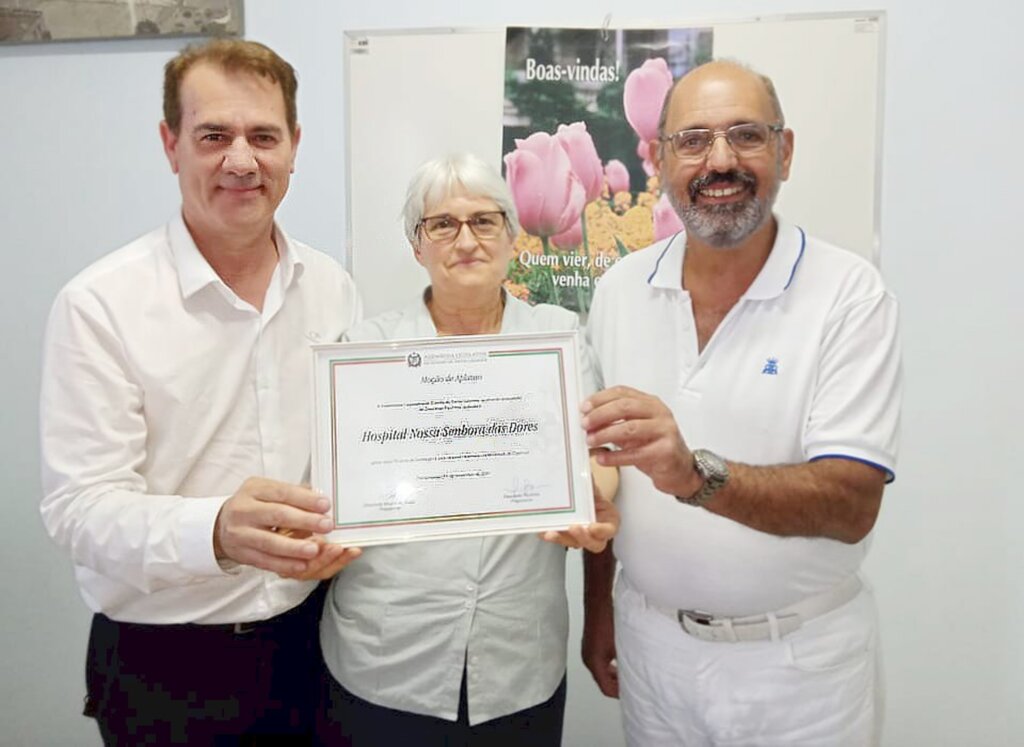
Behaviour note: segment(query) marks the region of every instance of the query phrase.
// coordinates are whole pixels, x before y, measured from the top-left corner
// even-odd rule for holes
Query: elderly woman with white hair
[[[563,722],[568,621],[564,576],[566,545],[600,552],[618,528],[618,512],[608,500],[617,489],[618,473],[593,463],[597,523],[560,532],[454,539],[367,548],[332,581],[321,623],[321,642],[329,674],[318,733],[323,744],[366,745],[560,745]],[[507,294],[503,285],[519,225],[509,189],[495,169],[472,155],[457,155],[425,162],[410,180],[404,212],[405,230],[417,261],[426,269],[431,283],[412,305],[361,323],[348,331],[346,340],[364,341],[456,335],[520,333],[569,330],[579,326],[576,314],[552,305],[532,306]],[[591,354],[583,350],[584,394],[596,390]]]

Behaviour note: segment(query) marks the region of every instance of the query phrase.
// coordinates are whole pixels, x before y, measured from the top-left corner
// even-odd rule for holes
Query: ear
[[[421,266],[424,266],[424,262],[422,257],[418,235],[415,241],[411,242],[411,246],[416,260]]]
[[[172,173],[177,174],[179,170],[176,152],[176,148],[179,141],[179,135],[173,132],[166,121],[161,121],[159,127],[159,131],[165,154],[172,169]]]
[[[294,174],[295,170],[295,164],[298,146],[301,136],[301,127],[297,124],[294,132],[291,138],[291,150],[289,172]]]
[[[794,151],[794,142],[795,138],[793,130],[786,128],[780,135],[780,145],[781,149],[779,169],[779,177],[782,182],[788,180]]]

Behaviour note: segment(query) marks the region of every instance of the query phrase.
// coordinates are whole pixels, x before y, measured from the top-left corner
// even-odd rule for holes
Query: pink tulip
[[[628,192],[630,189],[630,178],[628,170],[622,162],[616,159],[612,159],[606,164],[604,172],[610,194],[614,194],[620,192]]]
[[[572,170],[569,157],[554,137],[546,133],[534,133],[524,140],[516,140],[516,150],[505,155],[506,177],[515,202],[521,225],[526,232],[536,236],[547,237],[566,231],[578,220],[585,204],[585,189]]]
[[[641,159],[643,170],[648,177],[655,175],[655,170],[652,162],[650,159],[650,145],[648,142],[640,139],[636,150],[637,156]]]
[[[658,137],[658,123],[664,99],[673,82],[672,75],[664,59],[660,58],[653,58],[645,61],[642,66],[630,72],[624,84],[624,107],[626,118],[634,130],[643,141],[651,141]]]
[[[565,250],[576,248],[582,243],[582,222],[578,218],[573,225],[568,229],[551,237],[551,241],[554,246],[560,249]]]
[[[663,193],[653,208],[654,240],[658,241],[673,235],[683,230],[683,224],[677,213],[668,200],[667,194]]]
[[[583,185],[587,203],[600,197],[603,182],[602,165],[592,138],[584,122],[576,122],[569,125],[559,124],[555,138],[569,157],[572,169]]]

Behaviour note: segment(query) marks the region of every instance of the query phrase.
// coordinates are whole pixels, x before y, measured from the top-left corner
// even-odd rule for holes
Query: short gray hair
[[[514,240],[520,229],[517,213],[511,192],[506,182],[494,168],[482,159],[470,153],[456,153],[427,161],[417,168],[408,185],[403,213],[405,235],[411,244],[415,245],[417,230],[427,210],[445,199],[459,185],[470,195],[493,200],[505,214],[509,235]]]

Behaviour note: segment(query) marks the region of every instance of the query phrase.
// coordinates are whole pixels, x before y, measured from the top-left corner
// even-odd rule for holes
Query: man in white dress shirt
[[[338,565],[356,554],[318,539],[330,527],[327,500],[304,486],[309,456],[309,342],[335,340],[361,313],[352,279],[334,260],[288,237],[273,220],[287,190],[300,136],[295,107],[296,77],[290,65],[262,44],[222,39],[179,53],[165,68],[162,144],[183,196],[180,212],[166,224],[103,258],[72,279],[56,298],[47,327],[41,393],[43,519],[48,531],[70,553],[84,601],[95,612],[88,650],[86,714],[97,719],[105,744],[230,744],[286,737],[296,744],[310,734],[320,656],[316,633],[321,604],[315,582],[292,580],[321,565]]]
[[[665,102],[659,139],[650,146],[665,189],[686,230],[625,258],[605,275],[595,297],[588,329],[608,387],[584,403],[590,445],[615,444],[599,461],[621,467],[621,528],[613,549],[622,567],[612,603],[612,554],[588,557],[584,658],[604,694],[620,697],[629,745],[864,745],[878,739],[880,693],[874,600],[857,575],[887,482],[895,469],[901,389],[896,303],[873,266],[854,254],[832,247],[773,215],[772,206],[782,181],[787,180],[795,144],[770,81],[735,63],[711,62],[678,80]]]

